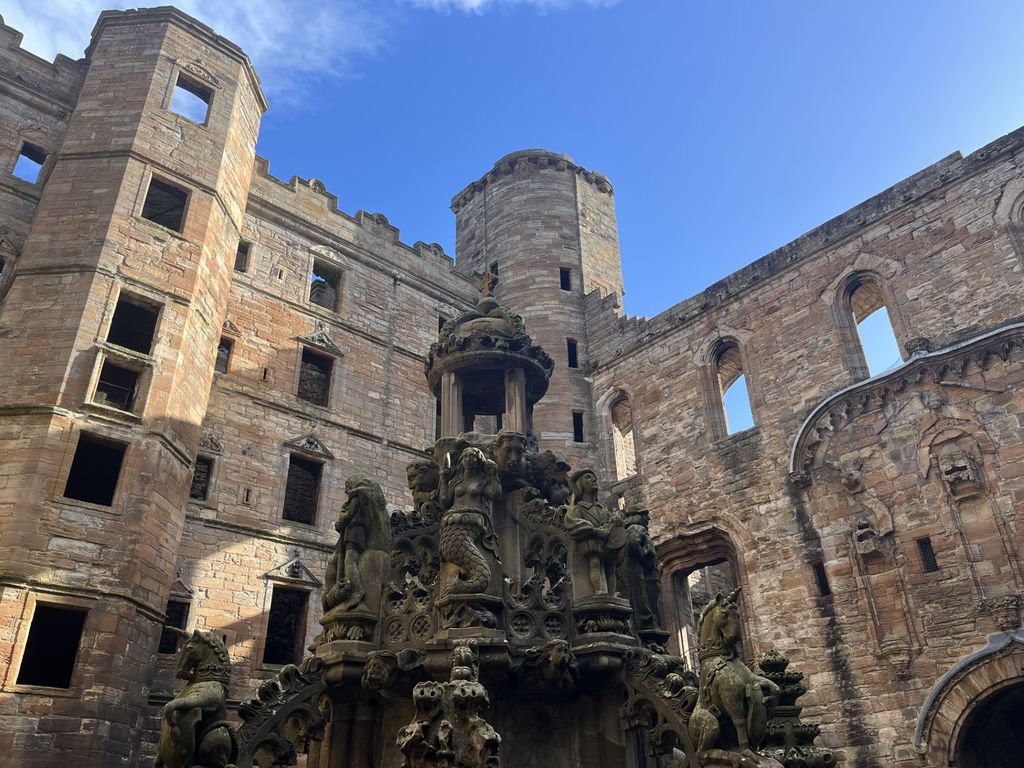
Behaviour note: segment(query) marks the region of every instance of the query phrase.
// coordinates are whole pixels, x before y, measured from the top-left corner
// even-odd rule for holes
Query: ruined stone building
[[[412,507],[405,470],[438,436],[440,406],[424,376],[424,362],[442,324],[479,301],[481,273],[498,274],[495,298],[521,316],[556,366],[529,429],[538,446],[598,471],[606,504],[647,505],[662,578],[662,608],[675,652],[693,654],[693,607],[725,587],[739,586],[746,650],[752,661],[774,646],[807,674],[806,706],[844,766],[1010,766],[1023,752],[1024,674],[1020,508],[1024,503],[1024,128],[965,156],[954,153],[652,319],[625,316],[612,183],[563,155],[537,149],[511,153],[454,196],[456,258],[430,243],[406,244],[382,213],[339,211],[336,197],[316,179],[276,179],[253,150],[266,102],[246,53],[197,21],[171,8],[102,13],[83,59],[44,61],[20,48],[20,33],[0,24],[0,764],[15,766],[138,766],[151,759],[154,720],[172,692],[176,638],[163,625],[217,630],[231,651],[235,702],[303,653],[319,630],[321,592],[346,477],[361,474],[379,481],[392,511]],[[858,323],[882,308],[903,351],[900,365],[872,376],[859,341]],[[722,396],[738,380],[746,386],[754,426],[731,432]],[[492,433],[502,429],[502,409],[465,403],[465,428]]]

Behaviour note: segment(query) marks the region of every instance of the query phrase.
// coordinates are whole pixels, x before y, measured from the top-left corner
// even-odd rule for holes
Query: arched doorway
[[[976,707],[963,726],[956,751],[956,768],[1018,768],[1024,758],[1024,683],[1018,683],[993,694]]]

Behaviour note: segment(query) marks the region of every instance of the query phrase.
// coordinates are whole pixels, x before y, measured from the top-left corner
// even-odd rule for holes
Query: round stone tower
[[[493,294],[503,305],[524,317],[535,342],[549,353],[556,363],[547,394],[534,411],[534,430],[541,450],[551,449],[565,454],[574,465],[599,466],[600,457],[589,368],[585,296],[590,293],[622,295],[622,277],[612,185],[604,175],[579,167],[568,156],[543,150],[524,150],[502,157],[487,174],[454,197],[451,208],[456,215],[457,265],[466,272],[496,273],[499,279]]]

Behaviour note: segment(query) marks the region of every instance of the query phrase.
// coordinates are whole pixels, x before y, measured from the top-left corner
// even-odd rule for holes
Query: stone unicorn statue
[[[238,746],[235,731],[228,721],[226,698],[230,674],[230,661],[224,642],[216,634],[194,630],[191,634],[174,629],[182,638],[182,646],[179,652],[175,673],[177,677],[186,681],[186,687],[164,707],[157,755],[153,764],[154,768],[225,768],[237,759]]]
[[[701,612],[698,623],[699,692],[689,723],[689,734],[693,744],[696,764],[702,768],[748,768],[780,765],[776,761],[755,753],[765,738],[767,723],[779,691],[778,686],[766,678],[754,674],[738,657],[738,648],[741,641],[737,588],[725,597],[719,594]]]

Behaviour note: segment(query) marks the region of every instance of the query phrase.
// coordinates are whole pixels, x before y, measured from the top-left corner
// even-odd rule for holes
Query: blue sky
[[[258,151],[269,159],[274,175],[321,178],[350,214],[361,208],[385,213],[407,241],[438,241],[453,255],[454,219],[448,208],[450,198],[508,151],[538,146],[570,154],[582,165],[607,173],[615,186],[627,294],[624,305],[630,314],[655,314],[956,149],[969,152],[1024,123],[1021,44],[1024,2],[695,3],[684,0],[377,0],[253,0],[183,1],[180,5],[250,51],[266,84],[272,108],[264,120]],[[5,22],[25,32],[25,46],[51,59],[56,50],[79,56],[99,9],[118,5],[88,0],[54,0],[45,6],[14,0],[3,7]]]

